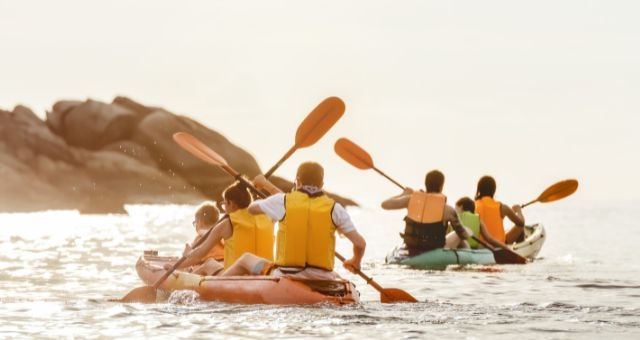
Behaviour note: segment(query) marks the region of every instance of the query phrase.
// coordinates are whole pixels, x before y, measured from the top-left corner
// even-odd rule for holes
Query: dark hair
[[[324,169],[319,163],[313,162],[307,161],[309,162],[304,162],[298,167],[296,176],[299,181],[301,185],[310,185],[320,187],[323,185]]]
[[[477,185],[477,189],[475,198],[477,199],[481,198],[485,196],[493,197],[495,193],[496,189],[496,183],[493,177],[489,176],[484,176],[479,179]]]
[[[475,213],[475,202],[470,198],[465,196],[461,198],[456,202],[456,206],[461,206],[463,211],[468,211],[474,213]]]
[[[199,207],[195,214],[196,220],[201,220],[205,225],[209,226],[214,224],[219,218],[219,210],[210,202],[205,202]]]
[[[247,208],[252,201],[250,193],[245,185],[239,181],[235,181],[223,191],[222,196],[225,200],[233,202],[241,209]]]
[[[438,170],[432,170],[426,174],[425,179],[425,186],[427,192],[433,192],[440,193],[443,188],[445,178],[443,173]]]

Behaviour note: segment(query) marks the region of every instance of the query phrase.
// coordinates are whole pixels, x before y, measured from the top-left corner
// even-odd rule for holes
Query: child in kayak
[[[183,255],[189,254],[196,245],[216,223],[219,218],[219,210],[211,202],[204,202],[198,209],[195,214],[193,224],[196,231],[196,236],[191,244],[185,244]],[[222,266],[220,263],[224,258],[224,243],[218,242],[202,257],[200,261],[191,266],[191,272],[202,275],[211,275],[221,270]]]
[[[485,225],[481,220],[478,214],[475,213],[475,203],[470,197],[461,197],[456,203],[455,208],[460,221],[469,234],[485,240],[490,244],[496,247],[502,248],[506,248],[506,245],[494,239],[489,233]],[[469,237],[466,241],[466,245],[473,249],[483,248],[473,238]],[[454,231],[447,235],[447,244],[451,244],[455,242],[453,238],[458,238]]]

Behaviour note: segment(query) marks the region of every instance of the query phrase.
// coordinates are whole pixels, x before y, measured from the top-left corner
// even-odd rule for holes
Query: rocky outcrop
[[[117,97],[109,104],[91,100],[82,101],[66,100],[55,103],[43,121],[27,107],[19,106],[12,111],[0,111],[0,211],[30,211],[56,209],[76,209],[86,213],[119,213],[124,211],[123,204],[198,203],[205,199],[218,200],[222,191],[233,180],[226,173],[201,161],[181,149],[172,139],[173,132],[183,131],[191,133],[225,158],[231,167],[251,178],[261,172],[254,158],[220,134],[187,117],[176,115],[160,108],[146,106],[124,97]],[[285,190],[290,189],[291,183],[275,177],[273,182]],[[355,203],[336,196],[344,204]]]

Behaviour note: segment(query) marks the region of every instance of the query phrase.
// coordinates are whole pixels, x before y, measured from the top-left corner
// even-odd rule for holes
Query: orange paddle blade
[[[308,147],[314,144],[341,118],[345,111],[345,104],[339,97],[328,97],[319,104],[304,120],[297,129],[295,139],[295,147],[298,148]]]
[[[157,296],[157,289],[152,286],[148,286],[138,287],[131,291],[121,299],[115,301],[126,303],[155,303]]]
[[[374,166],[373,161],[371,157],[366,151],[356,144],[350,140],[346,138],[339,138],[334,145],[334,149],[337,154],[344,160],[355,167],[363,170],[372,169]]]
[[[174,141],[187,151],[198,158],[210,164],[218,166],[226,166],[228,165],[225,159],[207,146],[195,137],[188,133],[184,132],[176,132],[173,136]]]
[[[408,302],[414,303],[419,301],[417,299],[405,291],[400,289],[394,288],[384,288],[380,293],[380,299],[382,303]]]
[[[538,201],[543,202],[549,202],[561,199],[568,196],[572,194],[577,190],[578,186],[578,181],[574,179],[569,179],[557,183],[548,188],[538,197]]]

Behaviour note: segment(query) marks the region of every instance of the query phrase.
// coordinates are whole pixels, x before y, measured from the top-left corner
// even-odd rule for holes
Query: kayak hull
[[[278,304],[285,305],[327,303],[339,305],[359,303],[359,295],[354,284],[346,280],[303,280],[287,277],[261,276],[204,276],[176,270],[157,288],[169,293],[178,290],[192,290],[198,293],[201,300],[216,301],[239,304]],[[176,258],[147,255],[142,255],[136,263],[136,271],[143,282],[150,285],[154,284],[165,272],[163,265],[171,260],[175,262]]]
[[[526,226],[524,231],[525,235],[524,241],[511,245],[512,250],[524,257],[533,260],[537,256],[546,240],[546,230],[542,224],[538,223],[530,226]]]
[[[442,248],[436,249],[411,257],[409,256],[405,247],[402,245],[394,248],[386,257],[385,262],[391,264],[398,264],[407,266],[418,269],[444,270],[448,265],[468,265],[472,264],[483,265],[496,264],[496,261],[491,251],[487,249],[446,249]],[[546,233],[542,224],[537,224],[525,227],[525,241],[513,244],[510,248],[520,255],[529,259],[534,259],[541,249],[546,239]]]
[[[403,246],[397,246],[387,255],[386,262],[392,264],[399,264],[409,266],[418,269],[424,269],[443,270],[450,265],[488,264],[495,264],[496,262],[492,252],[486,249],[450,249],[440,248],[425,252],[412,257],[408,256],[407,251]]]

